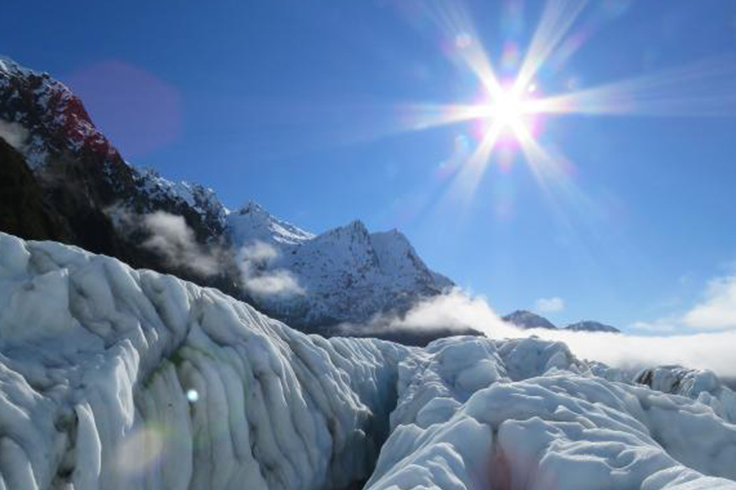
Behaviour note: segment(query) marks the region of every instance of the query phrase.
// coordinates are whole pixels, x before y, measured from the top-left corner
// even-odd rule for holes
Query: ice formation
[[[588,365],[575,359],[565,345],[532,338],[502,341],[479,338],[459,338],[434,341],[425,351],[399,363],[399,404],[391,416],[392,432],[384,446],[375,471],[365,488],[370,490],[439,489],[612,489],[736,489],[736,435],[736,428],[718,415],[711,407],[688,398],[670,395],[631,383],[613,382],[593,375]]]
[[[442,339],[421,350],[370,339],[329,339],[304,335],[223,294],[147,270],[136,271],[114,259],[51,242],[28,242],[0,233],[0,489],[265,489],[344,490],[364,487],[371,490],[452,489],[736,489],[736,427],[733,423],[734,394],[711,373],[664,367],[646,371],[633,378],[606,366],[577,360],[564,344],[531,338],[504,340],[470,337]]]
[[[305,336],[212,289],[207,289],[150,271],[135,271],[116,260],[52,242],[27,242],[0,233],[0,489],[62,488],[147,489],[221,488],[276,489],[339,489],[367,478],[388,427],[388,416],[395,401],[396,362],[408,349],[382,341],[333,339]]]

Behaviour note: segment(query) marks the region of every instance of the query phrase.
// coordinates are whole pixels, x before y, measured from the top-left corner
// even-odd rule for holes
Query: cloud
[[[664,365],[681,365],[692,368],[709,369],[724,377],[736,377],[736,360],[732,353],[736,340],[736,332],[705,333],[668,336],[636,336],[624,334],[552,332],[539,336],[565,342],[578,357],[600,361],[612,366],[628,369],[636,369],[647,366]]]
[[[473,297],[456,288],[447,294],[440,295],[420,302],[401,318],[395,318],[392,322],[392,328],[420,330],[443,330],[447,329],[458,331],[473,329],[483,332],[500,332],[513,333],[516,329],[503,322],[498,315],[483,297]]]
[[[676,319],[674,320],[660,319],[652,322],[638,321],[630,326],[631,329],[646,332],[665,333],[674,332],[678,330],[679,321]]]
[[[194,232],[187,224],[183,217],[160,211],[141,216],[142,227],[151,235],[142,243],[143,247],[153,251],[164,258],[169,266],[188,268],[194,272],[206,276],[211,276],[218,273],[222,251],[221,247],[210,247],[206,250],[197,243]]]
[[[365,324],[344,323],[335,328],[339,335],[348,336],[395,335],[416,334],[420,336],[427,334],[449,335],[453,334],[462,335],[469,334],[473,331],[488,335],[492,334],[517,337],[520,331],[514,326],[504,322],[483,297],[469,295],[457,287],[441,295],[421,300],[408,311],[403,314],[393,313],[378,314]]]
[[[633,324],[630,328],[641,331],[666,333],[694,331],[691,329],[716,331],[736,329],[736,273],[730,275],[711,279],[707,284],[701,300],[683,313],[682,311],[651,321],[640,321]]]
[[[0,119],[0,137],[17,150],[22,151],[30,133],[21,125],[14,122],[10,122]]]
[[[535,303],[535,310],[540,313],[555,313],[563,311],[565,307],[564,301],[559,297],[552,297],[550,298],[542,298],[538,299]]]
[[[682,323],[687,326],[700,329],[712,329],[723,330],[736,328],[736,273],[734,275],[713,279],[708,284],[704,299],[683,315]]]
[[[232,263],[233,253],[231,249],[215,244],[203,246],[197,242],[195,232],[187,224],[183,217],[162,211],[158,211],[148,214],[137,214],[122,206],[112,206],[105,210],[117,227],[129,232],[144,231],[147,237],[140,246],[155,253],[162,258],[168,266],[184,268],[205,277],[216,275],[222,272],[225,265]],[[256,241],[240,249],[235,256],[244,291],[262,299],[269,296],[289,296],[305,293],[296,278],[289,270],[273,267],[279,256],[278,250],[272,246],[260,241]]]
[[[549,340],[565,342],[576,356],[583,359],[600,361],[614,367],[633,370],[648,366],[675,364],[701,369],[710,369],[722,376],[736,377],[736,358],[732,353],[736,340],[736,332],[706,333],[670,336],[643,336],[597,332],[571,332],[563,330],[534,329],[523,330],[502,321],[483,297],[474,297],[456,288],[450,293],[422,301],[402,317],[381,317],[364,326],[351,326],[352,331],[371,334],[379,329],[400,329],[418,332],[444,330],[460,332],[469,328],[479,331],[493,339],[528,337],[533,335]]]
[[[243,247],[238,254],[238,262],[240,269],[243,286],[247,292],[259,297],[270,296],[290,296],[304,294],[304,289],[300,286],[296,277],[289,271],[285,269],[272,267],[279,256],[278,250],[274,247],[261,241],[256,241],[251,244]]]

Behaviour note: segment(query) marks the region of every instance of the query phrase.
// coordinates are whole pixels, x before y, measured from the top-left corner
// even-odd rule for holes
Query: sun
[[[483,104],[483,116],[487,123],[490,132],[501,134],[506,133],[515,139],[519,139],[529,132],[530,127],[534,113],[532,103],[531,94],[533,90],[522,90],[514,84],[508,87],[497,87],[493,90],[489,91]]]
[[[547,132],[551,120],[569,116],[731,116],[736,110],[732,59],[721,57],[588,87],[567,63],[591,35],[591,24],[578,22],[588,0],[547,0],[544,4],[537,28],[530,33],[528,46],[521,46],[512,38],[505,39],[493,49],[499,51],[499,60],[492,60],[462,2],[426,2],[428,18],[435,23],[444,40],[442,51],[471,75],[474,89],[461,101],[447,103],[421,102],[402,105],[400,110],[402,130],[417,131],[440,126],[458,125],[460,133],[455,139],[471,136],[472,145],[457,145],[441,174],[453,180],[447,191],[468,204],[487,169],[494,162],[503,173],[517,160],[525,163],[540,186],[551,199],[556,199],[553,189],[566,199],[576,195],[579,207],[589,206],[588,200],[572,181],[575,166],[554,141],[560,130]]]
[[[504,129],[509,129],[513,130],[523,125],[524,109],[524,100],[514,92],[513,90],[498,92],[490,103],[489,114],[493,121]]]
[[[496,95],[489,108],[490,115],[496,123],[504,127],[512,128],[522,123],[523,109],[523,100],[511,91],[505,91]]]

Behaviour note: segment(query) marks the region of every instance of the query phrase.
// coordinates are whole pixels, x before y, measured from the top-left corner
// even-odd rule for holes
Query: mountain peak
[[[265,214],[270,215],[260,204],[253,200],[248,200],[238,211],[239,214],[257,213],[261,213]]]
[[[608,325],[595,321],[588,320],[584,320],[564,327],[565,330],[576,331],[604,332],[616,333],[620,333],[620,330],[612,326]]]
[[[81,100],[77,97],[62,83],[50,77],[48,73],[41,73],[28,69],[5,57],[0,57],[0,119],[20,125],[27,136],[22,152],[33,169],[44,167],[51,156],[57,156],[70,153],[83,158],[93,156],[102,163],[109,159],[121,159],[117,151],[94,125]]]
[[[268,243],[298,244],[313,238],[314,235],[287,222],[280,220],[272,215],[259,204],[250,199],[240,210],[228,214],[227,218],[233,239],[237,245],[245,245],[253,241],[262,241]]]
[[[557,327],[551,322],[545,318],[528,310],[517,310],[501,318],[506,322],[511,323],[519,327],[526,329],[536,328],[553,329],[557,329]]]

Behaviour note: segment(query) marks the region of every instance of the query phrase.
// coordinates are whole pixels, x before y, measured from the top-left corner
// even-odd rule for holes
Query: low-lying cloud
[[[197,243],[194,231],[189,227],[183,217],[160,211],[142,216],[142,226],[151,235],[142,243],[143,247],[153,251],[163,257],[168,266],[187,268],[203,276],[212,276],[218,273],[222,251],[220,247],[213,247],[206,249]]]
[[[206,247],[201,245],[197,242],[195,232],[186,222],[184,217],[161,211],[145,214],[138,214],[123,206],[111,206],[104,211],[112,219],[115,225],[127,233],[143,233],[144,238],[140,246],[158,255],[168,267],[184,269],[204,277],[211,277],[221,272],[222,264],[226,256],[226,251],[222,246],[214,244]]]
[[[10,122],[0,119],[0,138],[4,139],[9,144],[18,151],[22,151],[25,146],[29,133],[21,124],[14,122]]]
[[[722,376],[736,377],[736,358],[733,354],[733,347],[736,343],[736,332],[700,333],[669,336],[640,336],[624,334],[596,332],[573,332],[561,330],[535,329],[520,329],[502,320],[484,298],[470,295],[456,288],[450,293],[422,301],[402,317],[381,317],[364,326],[350,326],[351,333],[370,334],[392,330],[422,332],[447,330],[462,333],[472,329],[495,339],[528,337],[533,335],[545,339],[565,342],[576,356],[583,359],[600,361],[614,367],[632,370],[647,366],[679,364],[687,367],[712,370]]]
[[[282,268],[274,267],[275,263],[279,256],[278,249],[262,241],[256,241],[251,244],[243,247],[238,254],[238,262],[240,269],[243,286],[250,294],[260,297],[269,296],[290,296],[304,294],[304,290],[300,285],[296,277],[289,271]]]

